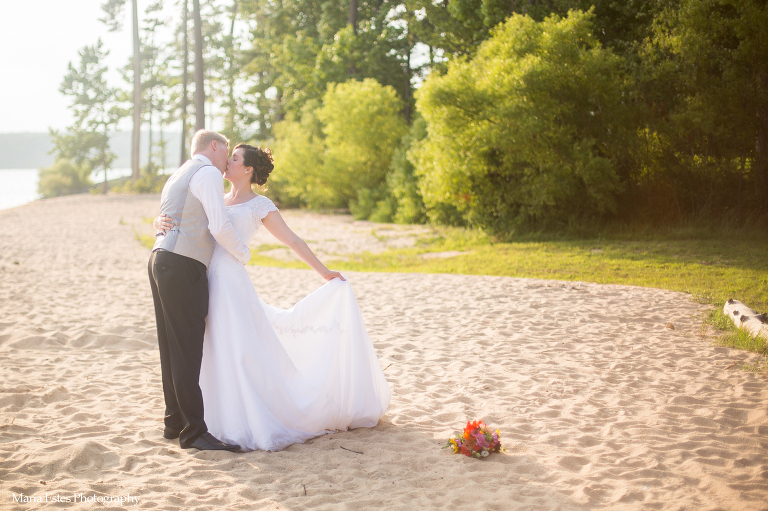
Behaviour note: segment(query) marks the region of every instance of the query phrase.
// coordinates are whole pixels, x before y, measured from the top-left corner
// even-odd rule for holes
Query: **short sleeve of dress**
[[[278,211],[278,209],[270,199],[264,196],[260,196],[252,202],[252,211],[253,221],[256,223],[261,224],[261,220],[271,211]]]

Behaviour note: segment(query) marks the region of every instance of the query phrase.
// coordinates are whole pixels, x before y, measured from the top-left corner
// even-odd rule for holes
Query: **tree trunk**
[[[760,216],[764,216],[768,214],[768,105],[763,102],[758,101],[755,112],[756,116],[755,151],[754,165],[755,183],[757,187],[758,203],[758,208]],[[761,98],[765,97],[766,88],[768,88],[768,70],[764,63],[758,67],[755,73],[755,97]]]
[[[164,135],[164,125],[161,119],[160,126],[160,132],[159,134],[160,140],[159,144],[160,148],[160,157],[161,159],[159,168],[165,173],[166,163],[166,149]]]
[[[140,147],[141,111],[142,107],[141,100],[141,64],[140,45],[138,21],[138,0],[132,0],[133,20],[133,62],[134,84],[133,125],[132,150],[131,163],[132,161],[132,181],[134,182],[139,178],[140,166]]]
[[[349,19],[349,24],[352,28],[353,34],[357,36],[357,18],[358,4],[357,0],[350,0]],[[358,72],[354,63],[354,55],[352,60],[347,71],[350,78]]]
[[[104,169],[104,173],[103,194],[107,195],[108,190],[108,169],[106,163],[106,148],[102,147],[101,154],[101,162]],[[108,131],[106,123],[104,126],[104,133],[105,137],[108,137]]]
[[[268,138],[266,134],[266,112],[268,109],[268,103],[264,96],[264,88],[263,86],[265,74],[263,70],[259,70],[259,82],[261,90],[258,101],[258,109],[259,113],[258,122],[259,138],[264,141]]]
[[[227,50],[228,56],[228,69],[227,73],[228,87],[228,102],[227,126],[224,126],[230,139],[235,137],[235,129],[237,109],[236,104],[234,87],[235,83],[235,68],[234,61],[235,57],[234,52],[234,32],[235,24],[238,8],[238,2],[235,0],[233,3],[229,37],[229,46]]]
[[[201,20],[200,7],[200,0],[193,0],[193,11],[195,38],[194,44],[195,58],[195,96],[196,130],[205,129],[205,107],[204,73],[203,50],[203,41]]]
[[[356,36],[357,32],[357,16],[358,4],[357,0],[350,0],[349,23],[352,27],[353,32]]]
[[[259,113],[258,121],[259,127],[259,138],[264,141],[268,138],[266,133],[267,129],[266,117],[270,107],[268,99],[265,97],[266,87],[264,86],[265,80],[265,71],[262,66],[258,73],[258,87],[259,95],[257,105]],[[256,21],[256,28],[258,35],[257,39],[261,48],[266,38],[266,18],[262,10],[257,14]]]
[[[279,122],[284,120],[284,112],[282,106],[283,96],[283,92],[282,88],[277,88],[277,93],[275,99],[275,122]]]
[[[759,197],[758,202],[761,215],[768,215],[768,108],[763,108],[757,112],[757,123],[755,153],[755,171]]]
[[[738,223],[741,223],[743,219],[743,192],[744,172],[745,162],[746,158],[741,157],[738,171],[737,192],[737,210],[736,217]]]
[[[405,102],[404,116],[407,123],[410,124],[411,120],[411,71],[410,67],[411,57],[411,48],[410,45],[407,52],[406,67],[406,78],[404,86],[404,104]]]
[[[152,96],[150,94],[149,101],[149,122],[148,145],[148,159],[147,172],[151,175],[153,171],[153,159],[152,161],[153,153],[153,112],[154,104]]]
[[[183,60],[182,83],[181,111],[180,114],[182,122],[180,160],[179,166],[183,165],[187,158],[186,144],[187,128],[188,83],[188,67],[189,63],[188,40],[188,0],[183,0]]]
[[[410,124],[411,120],[411,97],[412,93],[411,88],[411,84],[412,72],[410,67],[411,61],[411,55],[413,47],[413,37],[410,31],[410,26],[406,24],[407,34],[406,38],[407,44],[406,66],[405,71],[406,77],[404,85],[404,92],[403,96],[404,100],[404,116],[407,123]],[[406,11],[408,21],[412,21],[412,17],[408,11]]]

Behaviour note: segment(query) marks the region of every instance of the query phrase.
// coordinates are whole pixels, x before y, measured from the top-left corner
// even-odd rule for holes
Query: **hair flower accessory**
[[[502,450],[499,438],[500,434],[498,428],[494,433],[483,421],[469,421],[464,429],[462,433],[457,433],[452,437],[448,441],[444,448],[452,448],[455,453],[460,453],[470,457],[483,458],[489,456],[493,452],[498,452]]]

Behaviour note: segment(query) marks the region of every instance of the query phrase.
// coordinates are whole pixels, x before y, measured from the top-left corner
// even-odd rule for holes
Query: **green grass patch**
[[[145,234],[140,234],[134,227],[133,229],[135,237],[138,240],[142,246],[151,250],[154,246],[155,240],[156,242],[156,237]]]
[[[251,258],[249,264],[252,265],[268,267],[290,268],[297,269],[309,269],[308,265],[300,261],[284,261],[252,252]]]
[[[285,249],[289,248],[285,245],[281,244],[261,244],[254,249],[257,252],[262,252],[271,250],[276,249]]]
[[[768,358],[768,343],[763,337],[752,337],[747,331],[737,328],[731,319],[722,313],[722,309],[716,309],[709,312],[705,319],[705,323],[711,325],[718,333],[715,344],[722,346],[746,350],[758,353]]]
[[[761,337],[752,337],[747,331],[737,328],[731,319],[722,313],[722,308],[710,310],[705,318],[704,323],[713,327],[717,333],[714,344],[720,346],[745,350],[755,352],[763,356],[751,364],[740,364],[740,369],[747,371],[764,373],[768,372],[768,341]]]
[[[325,262],[336,269],[370,272],[410,272],[508,276],[629,285],[666,289],[690,293],[699,301],[721,307],[728,298],[735,298],[758,310],[768,310],[768,238],[755,240],[739,236],[718,237],[712,236],[684,237],[644,235],[642,240],[620,235],[610,239],[534,239],[497,243],[478,231],[450,228],[435,228],[431,234],[420,239],[414,248],[392,250],[378,254],[364,253],[347,256],[348,260],[330,260]],[[299,263],[290,263],[261,257],[252,264],[287,267],[307,267]],[[451,251],[467,252],[450,258],[426,258],[424,254]]]

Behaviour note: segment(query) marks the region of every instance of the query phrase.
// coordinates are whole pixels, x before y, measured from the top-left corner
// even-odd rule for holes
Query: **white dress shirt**
[[[224,192],[222,174],[211,162],[206,156],[199,154],[194,154],[191,159],[199,160],[206,164],[195,173],[189,180],[189,190],[202,204],[208,220],[208,227],[215,240],[242,264],[246,264],[251,258],[250,250],[241,240],[232,226],[227,216],[223,199]]]

